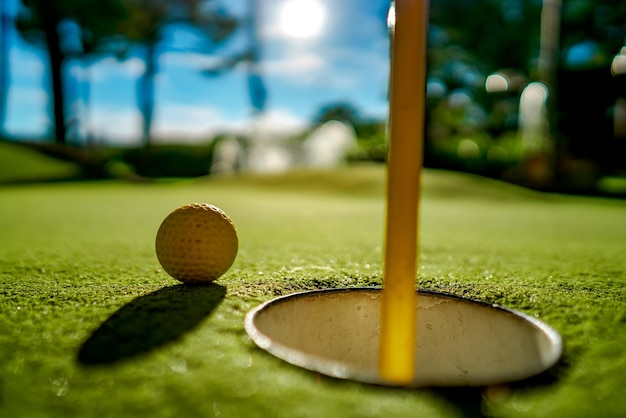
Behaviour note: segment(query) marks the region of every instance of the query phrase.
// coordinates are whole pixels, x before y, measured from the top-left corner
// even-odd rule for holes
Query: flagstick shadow
[[[226,293],[226,287],[213,283],[206,285],[178,285],[161,289],[152,293],[137,298],[122,307],[104,322],[92,334],[80,347],[77,357],[78,362],[85,366],[114,363],[149,352],[179,339],[199,325],[201,321],[210,315],[223,299]]]

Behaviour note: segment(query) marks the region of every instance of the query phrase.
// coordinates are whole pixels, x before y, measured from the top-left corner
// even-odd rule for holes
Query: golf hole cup
[[[528,315],[503,307],[447,294],[423,290],[417,291],[417,304],[414,308],[417,317],[414,367],[412,382],[400,384],[381,377],[379,370],[380,313],[382,292],[379,288],[346,288],[298,293],[271,300],[251,310],[245,318],[245,331],[260,348],[289,363],[336,378],[388,386],[425,387],[482,387],[522,380],[544,372],[558,362],[562,352],[562,341],[560,335],[548,325]]]
[[[232,265],[236,257],[238,246],[238,236],[232,220],[218,207],[204,203],[196,203],[180,207],[169,214],[162,223],[157,233],[155,246],[157,257],[164,270],[170,275],[181,282],[190,283],[205,283],[213,281],[225,273]]]

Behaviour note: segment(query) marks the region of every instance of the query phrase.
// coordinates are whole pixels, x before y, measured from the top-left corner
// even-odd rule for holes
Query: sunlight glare
[[[282,31],[289,36],[299,38],[306,38],[315,36],[319,34],[323,25],[324,19],[324,9],[318,0],[288,0],[283,6],[280,13],[280,26]]]

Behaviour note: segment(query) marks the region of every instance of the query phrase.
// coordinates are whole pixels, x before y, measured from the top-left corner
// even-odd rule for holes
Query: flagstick
[[[381,378],[394,384],[405,385],[413,381],[415,368],[417,295],[416,291],[418,226],[420,185],[420,178],[424,129],[425,93],[428,8],[427,0],[395,0],[395,33],[392,38],[391,72],[390,77],[389,154],[387,164],[387,201],[384,279],[382,298],[379,358],[379,373]]]

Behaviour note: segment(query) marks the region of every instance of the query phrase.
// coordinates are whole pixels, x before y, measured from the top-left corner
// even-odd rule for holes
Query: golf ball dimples
[[[220,209],[212,205],[203,203],[196,203],[180,207],[168,215],[161,224],[156,237],[156,252],[158,260],[166,272],[179,281],[192,283],[209,282],[215,280],[229,269],[235,260],[238,248],[238,239],[236,230],[230,218]]]

